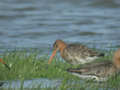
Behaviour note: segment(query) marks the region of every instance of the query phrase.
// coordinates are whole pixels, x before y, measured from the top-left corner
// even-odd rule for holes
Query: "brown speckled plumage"
[[[99,53],[81,44],[67,44],[61,40],[56,40],[54,44],[53,45],[54,49],[57,50],[53,53],[56,53],[58,51],[60,51],[60,54],[64,60],[71,64],[82,64],[86,63],[91,62],[97,58],[101,56],[104,56],[104,54]],[[49,63],[50,63],[52,59],[50,58]],[[53,58],[54,55],[52,54],[51,58],[52,57]]]
[[[82,64],[90,62],[94,60],[98,57],[101,55],[101,54],[85,46],[81,44],[69,44],[66,48],[65,50],[64,48],[63,55],[60,55],[64,58],[63,59],[72,64]],[[87,58],[91,58],[91,60],[88,59],[87,61]],[[68,61],[72,60],[71,61],[71,62]],[[81,61],[84,60],[83,62]],[[95,59],[94,58],[95,56]]]
[[[96,77],[96,78],[98,81],[101,80],[107,80],[109,76],[114,75],[119,72],[120,72],[120,49],[116,51],[113,58],[113,62],[109,61],[110,60],[106,61],[97,63],[92,63],[88,65],[84,65],[83,67],[74,69],[68,69],[67,71],[72,73],[77,76],[81,77],[81,78],[85,76],[89,76],[90,74],[91,77],[88,78],[92,78],[92,76]]]

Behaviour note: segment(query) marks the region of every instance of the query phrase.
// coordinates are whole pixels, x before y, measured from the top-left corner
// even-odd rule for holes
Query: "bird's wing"
[[[74,55],[75,54],[79,56],[80,55],[84,57],[85,56],[93,57],[98,55],[99,53],[94,50],[92,50],[92,49],[85,46],[86,45],[78,44],[69,44],[66,49],[67,49],[68,52],[73,54],[74,51]]]
[[[104,62],[100,63],[95,63],[94,65],[94,63],[90,65],[87,65],[86,67],[86,65],[80,68],[70,69],[66,70],[69,72],[78,73],[84,75],[93,75],[100,76],[105,74],[107,69],[110,69],[108,68],[112,67],[112,62]]]

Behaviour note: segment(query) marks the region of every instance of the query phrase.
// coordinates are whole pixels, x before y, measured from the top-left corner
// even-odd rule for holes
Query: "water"
[[[116,90],[117,88],[118,87],[114,88],[109,87],[111,86],[106,87],[104,81],[103,83],[97,82],[89,82],[89,84],[85,82],[87,81],[81,80],[77,81],[73,80],[69,80],[65,82],[67,83],[63,84],[63,79],[51,79],[41,78],[37,78],[39,79],[34,79],[21,81],[19,80],[7,81],[3,81],[3,84],[0,88],[1,89],[11,89],[9,88],[14,89],[16,90],[21,88],[21,86],[25,89],[27,89],[32,90],[36,88],[36,89],[40,89],[40,88],[44,89],[47,88],[47,89],[49,88],[51,90],[57,90],[61,88],[61,86],[65,86],[67,90],[71,90],[71,89],[73,90],[78,88],[79,89],[91,90],[92,89],[96,87],[97,90]]]
[[[0,51],[2,52],[6,50],[7,49],[12,50],[15,48],[24,48],[28,49],[31,48],[41,50],[41,55],[50,53],[51,51],[52,45],[56,39],[61,39],[67,42],[77,42],[86,44],[89,48],[90,47],[94,45],[97,48],[107,49],[114,48],[119,46],[120,38],[120,1],[118,0],[26,0],[1,0],[0,3]]]
[[[49,54],[51,51],[52,45],[56,39],[61,39],[67,42],[77,42],[85,44],[89,47],[95,46],[96,48],[101,49],[106,49],[108,50],[112,48],[116,48],[120,46],[120,0],[1,0],[0,3],[0,52],[4,52],[7,49],[12,50],[16,48],[24,48],[28,49],[30,48],[37,49],[41,51],[40,55]],[[26,82],[24,87],[27,87],[28,82],[30,81]],[[8,84],[4,84],[3,86],[7,87]],[[13,80],[13,87],[15,82]],[[18,86],[19,88],[19,83]]]
[[[57,88],[61,85],[61,81],[60,79],[56,80],[58,79],[55,80],[52,80],[44,78],[40,78],[42,79],[38,79],[26,80],[23,82],[19,80],[14,80],[16,81],[12,80],[14,81],[5,81],[5,82],[2,86],[1,88],[20,88],[21,87],[21,83],[23,87],[26,88]]]

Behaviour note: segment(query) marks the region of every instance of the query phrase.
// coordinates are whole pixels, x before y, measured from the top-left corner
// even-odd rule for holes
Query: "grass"
[[[53,62],[49,66],[48,61],[48,55],[40,57],[38,52],[32,52],[28,53],[25,51],[14,51],[12,52],[7,52],[2,55],[1,56],[2,59],[9,65],[11,69],[10,71],[2,64],[0,64],[0,80],[21,80],[22,82],[23,83],[25,79],[26,80],[38,78],[47,78],[52,80],[53,79],[58,79],[58,78],[62,80],[62,83],[58,89],[59,90],[65,90],[69,88],[71,90],[86,90],[86,88],[90,90],[98,90],[98,88],[107,88],[107,89],[111,88],[115,88],[120,86],[120,76],[114,79],[110,79],[106,82],[104,84],[99,83],[95,83],[91,81],[88,81],[84,80],[84,82],[81,82],[81,79],[77,77],[72,75],[65,70],[68,68],[75,68],[80,66],[74,66],[67,63],[61,62],[63,61],[58,60],[58,58],[54,58]],[[108,59],[106,60],[108,60],[112,58],[113,51],[109,52],[109,55],[106,56],[100,60],[97,61],[99,61]],[[20,88],[14,90],[28,90],[24,88],[23,89],[23,84],[22,83]],[[41,90],[51,90],[50,88],[45,88]],[[14,89],[9,88],[9,90],[13,90]],[[3,90],[8,90],[4,88]],[[37,87],[40,88],[40,87],[41,86]],[[53,88],[52,90],[55,90]],[[29,90],[31,90],[30,88]],[[38,90],[37,88],[36,90]],[[73,82],[75,83],[72,83]],[[55,89],[56,90],[56,87]]]
[[[17,79],[23,80],[37,78],[51,78],[49,79],[57,78],[61,78],[65,77],[67,78],[69,74],[66,71],[67,68],[71,66],[72,65],[66,64],[68,63],[63,64],[63,62],[61,62],[55,59],[53,60],[52,64],[49,65],[48,62],[48,56],[38,57],[38,54],[36,53],[31,53],[27,54],[26,52],[14,52],[12,53],[7,53],[3,55],[3,60],[9,65],[11,69],[10,71],[6,68],[5,67],[3,64],[0,64],[0,69],[1,67],[0,71],[1,75],[0,73],[0,80],[19,80]]]

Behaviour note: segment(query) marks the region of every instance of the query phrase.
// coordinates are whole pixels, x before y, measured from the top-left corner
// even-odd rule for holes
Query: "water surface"
[[[51,50],[53,42],[57,39],[61,39],[67,42],[77,42],[82,43],[90,47],[94,46],[99,49],[106,49],[108,50],[112,48],[119,47],[120,45],[120,1],[118,0],[1,0],[0,3],[0,51],[2,52],[7,49],[12,50],[15,48],[24,48],[28,49],[31,48],[41,50],[41,55],[46,54],[50,54],[48,53],[52,51]]]
[[[1,88],[20,88],[22,86],[24,88],[32,88],[30,89],[35,88],[56,88],[57,89],[61,84],[61,80],[60,79],[56,80],[58,79],[54,80],[52,80],[44,78],[38,78],[40,79],[35,79],[22,81],[18,80],[9,81],[5,81]]]

